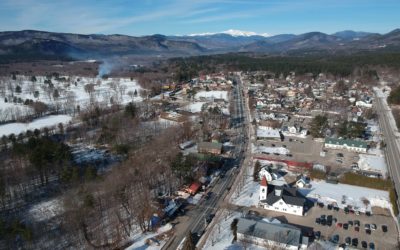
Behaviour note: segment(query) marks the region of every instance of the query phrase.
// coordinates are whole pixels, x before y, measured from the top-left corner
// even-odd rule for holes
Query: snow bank
[[[52,115],[46,117],[37,119],[29,123],[13,123],[2,125],[0,125],[0,137],[4,135],[9,136],[7,135],[13,134],[18,135],[18,134],[26,132],[28,130],[43,129],[41,128],[48,127],[56,126],[60,123],[66,124],[70,122],[72,119],[72,117],[68,115]]]
[[[199,91],[195,96],[196,99],[204,98],[210,100],[217,98],[219,99],[223,99],[227,101],[228,101],[228,92],[226,91]]]
[[[335,203],[341,208],[343,208],[348,205],[350,205],[356,208],[361,212],[370,211],[372,206],[377,206],[379,207],[391,209],[391,205],[389,201],[389,193],[386,191],[379,190],[356,186],[344,184],[331,184],[324,181],[311,181],[311,189],[298,189],[302,194],[307,196],[308,198],[315,199],[326,204]],[[367,207],[364,205],[363,200],[366,199],[371,203]],[[345,201],[343,205],[342,201]]]

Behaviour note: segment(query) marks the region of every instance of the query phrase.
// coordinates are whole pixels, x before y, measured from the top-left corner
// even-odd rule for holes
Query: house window
[[[287,209],[285,208],[283,208],[283,211],[287,211]]]
[[[279,205],[283,205],[283,202],[279,202]]]

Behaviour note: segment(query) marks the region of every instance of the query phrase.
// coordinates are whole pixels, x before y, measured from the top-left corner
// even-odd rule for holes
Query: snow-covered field
[[[36,77],[38,81],[32,82],[28,76],[17,76],[16,80],[9,79],[9,84],[5,84],[4,90],[2,88],[0,99],[0,120],[4,121],[7,120],[15,119],[15,114],[20,115],[24,115],[31,114],[33,111],[31,107],[12,102],[14,97],[22,99],[23,102],[28,99],[45,103],[51,106],[56,106],[70,108],[79,105],[82,109],[91,103],[102,103],[108,106],[111,102],[125,104],[131,101],[141,101],[142,99],[139,94],[140,88],[136,81],[125,78],[120,78],[116,79],[110,78],[105,80],[97,78],[79,77],[65,77],[66,80],[57,80],[51,77],[51,84],[45,82],[46,78],[41,76]],[[16,91],[17,85],[21,91]],[[7,103],[4,102],[7,98]]]
[[[11,123],[3,125],[0,125],[0,137],[4,135],[9,136],[7,135],[13,134],[18,135],[18,134],[26,132],[28,130],[32,130],[39,129],[39,130],[45,127],[51,127],[56,126],[60,123],[67,124],[72,120],[72,117],[67,115],[52,115],[50,116],[49,116],[37,119],[29,123]]]
[[[360,212],[370,211],[372,206],[377,206],[379,207],[391,209],[391,205],[389,201],[389,193],[385,191],[350,185],[344,184],[331,184],[324,181],[311,181],[311,189],[301,189],[299,190],[302,194],[307,196],[309,198],[315,199],[326,204],[336,203],[340,208],[344,208],[345,206],[350,205],[358,208]],[[367,199],[370,203],[367,207],[363,201],[363,200]],[[344,204],[342,204],[342,200],[346,200]]]
[[[195,95],[195,99],[199,99],[204,98],[210,100],[217,98],[223,99],[227,101],[228,101],[228,91],[200,91]]]

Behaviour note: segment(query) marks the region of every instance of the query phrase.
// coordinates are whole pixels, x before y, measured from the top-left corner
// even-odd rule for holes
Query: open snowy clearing
[[[371,211],[371,207],[374,206],[391,209],[391,205],[389,201],[389,193],[386,191],[379,190],[356,186],[344,184],[331,184],[324,181],[311,181],[311,188],[307,189],[298,189],[302,194],[311,199],[315,199],[326,204],[336,203],[340,208],[344,208],[345,206],[350,205],[362,212]],[[365,199],[369,201],[369,205],[366,206],[363,201]]]
[[[202,98],[210,100],[215,99],[223,99],[227,101],[228,101],[228,91],[200,91],[195,95],[195,99],[199,99],[198,100]]]
[[[4,135],[7,136],[11,134],[13,134],[17,135],[21,133],[25,133],[28,129],[32,131],[36,129],[41,129],[47,127],[51,127],[56,126],[60,123],[64,124],[68,124],[72,119],[72,117],[67,115],[52,115],[46,117],[37,119],[29,123],[11,123],[3,125],[0,125],[0,137]]]
[[[101,103],[105,105],[109,105],[115,103],[125,104],[132,101],[138,102],[142,100],[139,94],[141,88],[136,81],[125,78],[112,78],[106,79],[83,77],[62,77],[57,80],[53,77],[50,81],[46,77],[40,76],[36,76],[37,82],[32,82],[28,76],[17,76],[16,80],[8,80],[10,83],[5,85],[0,97],[0,120],[5,121],[28,115],[33,113],[33,109],[29,106],[18,103],[13,103],[13,100],[20,98],[23,102],[27,99],[42,102],[50,106],[55,106],[70,109],[79,105],[81,109],[92,103]],[[16,91],[17,87],[21,90]]]

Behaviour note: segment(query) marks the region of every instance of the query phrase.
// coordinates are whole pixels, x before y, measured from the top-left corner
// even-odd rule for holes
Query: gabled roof
[[[292,187],[278,186],[272,185],[268,185],[268,190],[267,199],[265,200],[261,200],[261,202],[268,203],[266,204],[272,205],[274,204],[281,199],[287,204],[299,206],[304,206],[306,202],[306,198],[298,192],[296,188]],[[281,190],[280,195],[276,195],[275,189],[276,190]]]
[[[247,236],[251,236],[280,243],[287,245],[294,246],[300,246],[301,230],[296,227],[290,225],[284,224],[270,223],[263,221],[257,221],[244,218],[240,218],[237,225],[237,232]]]

